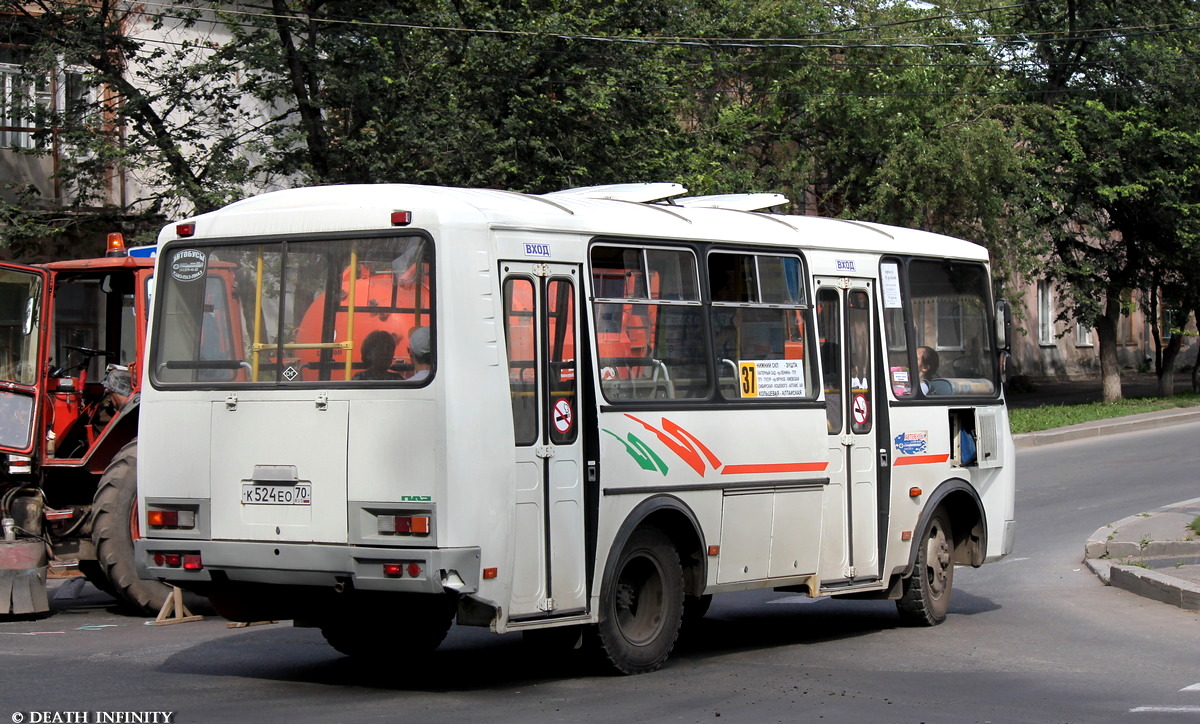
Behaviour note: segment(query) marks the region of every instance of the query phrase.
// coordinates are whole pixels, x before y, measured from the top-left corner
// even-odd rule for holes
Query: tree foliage
[[[966,237],[989,246],[1000,277],[1049,274],[1071,302],[1067,315],[1099,329],[1107,395],[1119,395],[1114,346],[1116,322],[1133,289],[1158,288],[1187,308],[1200,307],[1200,291],[1184,271],[1196,266],[1200,87],[1195,83],[1200,9],[1189,1],[1051,0],[1002,6],[980,0],[952,0],[935,5],[884,0],[735,2],[731,0],[395,0],[268,0],[254,5],[178,0],[161,4],[0,0],[0,16],[31,77],[68,66],[82,69],[99,94],[63,108],[42,133],[44,153],[57,148],[63,198],[39,201],[11,190],[0,216],[7,238],[30,237],[85,219],[108,222],[205,210],[256,191],[282,185],[381,181],[491,187],[531,192],[622,181],[679,180],[697,193],[773,190],[786,193],[801,211],[861,217]],[[115,200],[110,181],[118,170],[137,180],[141,193]]]
[[[1200,210],[1200,176],[1197,162],[1200,97],[1196,83],[1199,9],[1191,2],[1140,3],[1130,0],[1110,0],[1096,3],[1056,2],[1030,3],[1019,8],[1013,23],[1032,48],[1022,78],[1029,103],[1040,102],[1052,111],[1039,129],[1040,163],[1031,181],[1044,193],[1044,202],[1031,206],[1031,213],[1050,241],[1046,268],[1072,303],[1069,313],[1084,324],[1095,324],[1099,337],[1104,399],[1121,397],[1116,351],[1117,323],[1132,289],[1143,289],[1154,299],[1165,282],[1178,294],[1187,294],[1187,286],[1173,283],[1199,260],[1196,213]],[[1176,298],[1187,310],[1197,306],[1193,298]]]

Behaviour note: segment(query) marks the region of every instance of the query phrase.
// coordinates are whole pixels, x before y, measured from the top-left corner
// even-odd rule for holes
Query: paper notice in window
[[[902,305],[897,263],[885,263],[881,265],[881,281],[883,293],[884,308],[900,308]]]
[[[740,385],[741,398],[772,398],[805,397],[805,391],[803,360],[759,360],[757,361],[739,361]]]

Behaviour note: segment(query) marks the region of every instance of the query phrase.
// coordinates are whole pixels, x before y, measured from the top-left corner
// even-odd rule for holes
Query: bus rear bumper
[[[186,588],[231,582],[313,587],[352,587],[359,590],[417,593],[440,593],[448,590],[463,594],[477,593],[480,579],[480,548],[397,549],[339,545],[233,541],[213,541],[141,539],[134,542],[139,576],[146,580],[159,580]]]

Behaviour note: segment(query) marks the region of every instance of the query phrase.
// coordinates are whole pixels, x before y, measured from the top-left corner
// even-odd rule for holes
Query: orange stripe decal
[[[946,462],[950,454],[945,454],[907,456],[897,457],[894,462],[894,466],[905,465],[939,463]]]
[[[825,470],[829,462],[814,462],[812,463],[798,463],[725,465],[721,472],[722,475],[745,474],[788,473],[803,472],[817,472]]]

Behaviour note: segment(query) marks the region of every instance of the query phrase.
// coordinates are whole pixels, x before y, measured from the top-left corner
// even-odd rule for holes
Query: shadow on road
[[[430,693],[485,690],[543,683],[550,681],[612,676],[595,641],[589,641],[582,650],[551,650],[525,642],[520,634],[498,636],[483,629],[456,626],[438,651],[424,655],[404,650],[402,645],[382,644],[378,662],[362,662],[342,656],[327,645],[318,630],[292,628],[287,621],[277,625],[249,628],[237,634],[201,643],[171,656],[159,667],[163,673],[237,677]],[[686,624],[667,666],[678,666],[731,654],[810,645],[871,635],[903,628],[890,601],[834,601],[787,596],[764,602],[723,606],[716,603],[706,618]],[[956,590],[950,619],[998,610],[1000,606],[989,600]]]

